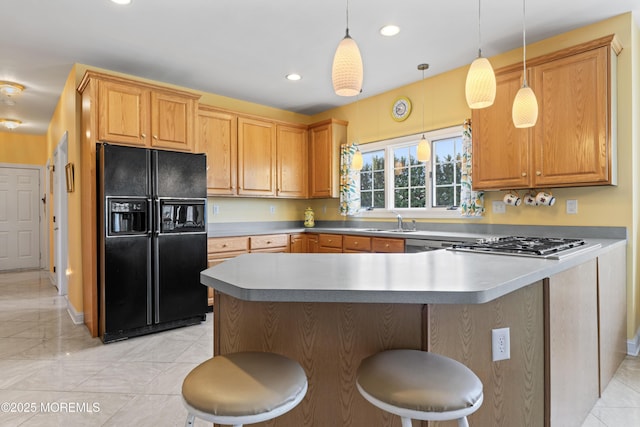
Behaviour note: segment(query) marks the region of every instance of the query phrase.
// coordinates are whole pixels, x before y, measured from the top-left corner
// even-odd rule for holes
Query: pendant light
[[[425,70],[429,69],[429,64],[423,63],[417,66],[418,70],[422,71],[423,92],[422,105],[422,124],[423,134],[421,139],[417,147],[417,160],[420,162],[425,162],[430,161],[431,157],[431,149],[429,141],[426,138],[424,134],[425,130],[424,126],[425,106],[425,99],[424,78]]]
[[[465,95],[469,108],[474,109],[479,109],[489,107],[494,103],[496,92],[496,79],[495,74],[490,62],[487,58],[482,57],[481,46],[481,13],[480,0],[478,0],[478,57],[472,62],[467,75],[465,89]]]
[[[347,0],[347,7],[346,14],[347,20],[346,35],[339,44],[336,50],[333,61],[332,70],[332,82],[335,93],[340,96],[355,96],[359,94],[362,88],[363,78],[363,67],[362,60],[359,49],[355,41],[351,37],[349,33],[349,9]]]
[[[525,0],[523,0],[523,85],[517,93],[513,102],[512,115],[513,123],[516,128],[526,128],[534,126],[536,124],[538,116],[538,104],[534,91],[527,85],[526,54],[525,8]]]

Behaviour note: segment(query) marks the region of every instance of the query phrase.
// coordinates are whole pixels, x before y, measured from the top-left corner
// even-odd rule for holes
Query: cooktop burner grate
[[[536,237],[510,236],[493,239],[479,241],[475,243],[465,243],[454,245],[451,249],[461,249],[473,251],[493,253],[524,254],[543,256],[559,252],[586,244],[583,239],[576,239],[545,237]]]

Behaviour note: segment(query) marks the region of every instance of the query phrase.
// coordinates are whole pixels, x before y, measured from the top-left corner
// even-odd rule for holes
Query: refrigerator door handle
[[[157,237],[160,234],[161,230],[161,224],[162,220],[161,215],[161,203],[159,199],[156,199],[155,202],[156,206],[155,213],[155,218],[154,233]]]
[[[159,280],[160,276],[159,269],[159,256],[156,254],[159,254],[159,240],[156,236],[153,240],[154,244],[154,252],[156,255],[154,258],[154,269],[153,292],[153,310],[155,318],[155,324],[160,323],[160,295]]]
[[[155,278],[152,273],[154,267],[154,263],[152,253],[152,236],[149,234],[147,237],[147,303],[146,311],[147,319],[147,325],[152,325],[153,321],[152,314],[153,300],[152,302],[153,288]]]

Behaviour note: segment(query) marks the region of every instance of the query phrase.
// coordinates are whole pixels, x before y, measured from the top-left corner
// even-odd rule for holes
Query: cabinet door
[[[110,142],[115,142],[138,146],[148,146],[149,120],[149,93],[148,89],[129,84],[106,81],[99,81],[98,108],[99,112],[98,139]]]
[[[307,237],[307,251],[310,253],[318,253],[319,251],[319,239],[317,234],[309,234]]]
[[[290,253],[308,253],[308,242],[306,234],[302,233],[303,234],[292,234],[290,237]]]
[[[608,102],[607,47],[602,47],[532,67],[533,86],[538,98],[540,113],[537,124],[534,128],[534,156],[535,186],[561,186],[605,184],[610,183],[610,156],[607,131]]]
[[[482,109],[472,110],[473,141],[473,162],[472,169],[474,189],[498,189],[521,188],[529,187],[531,180],[529,170],[530,156],[529,129],[515,129],[512,118],[512,105],[515,97],[522,84],[522,70],[496,75],[497,85],[496,97],[493,106]]]
[[[237,193],[237,117],[231,114],[200,109],[198,117],[197,152],[204,152],[207,156],[207,195],[232,195]]]
[[[306,129],[297,127],[278,125],[277,130],[277,197],[306,198],[308,186],[307,171],[307,161],[308,157]]]
[[[276,137],[275,126],[272,122],[240,117],[238,123],[238,195],[275,196]]]
[[[309,182],[310,186],[309,191],[309,196],[318,198],[327,197],[332,197],[332,171],[334,166],[331,124],[321,126],[310,129],[309,154],[309,169],[310,175]]]
[[[194,124],[195,104],[194,99],[168,92],[153,91],[151,94],[151,129],[152,133],[151,146],[158,148],[165,148],[174,150],[189,151],[193,151],[194,145],[193,128]]]
[[[372,240],[372,252],[381,253],[403,253],[405,250],[405,243],[404,239],[381,238],[374,237]]]

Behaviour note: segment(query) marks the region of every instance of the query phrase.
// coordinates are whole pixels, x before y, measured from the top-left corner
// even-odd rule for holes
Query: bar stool
[[[182,387],[183,403],[188,412],[185,427],[194,426],[195,417],[214,423],[239,427],[245,424],[257,423],[275,418],[289,411],[299,404],[306,394],[308,385],[304,370],[298,363],[286,357],[274,353],[256,352],[240,352],[223,355],[219,355],[207,360],[196,367],[185,377]]]
[[[467,416],[474,412],[481,406],[483,399],[483,386],[478,377],[466,366],[450,358],[424,351],[404,349],[397,349],[380,352],[363,360],[358,368],[356,382],[358,390],[366,400],[383,410],[401,417],[403,427],[412,427],[412,419],[430,421],[458,420],[458,427],[469,427]]]

